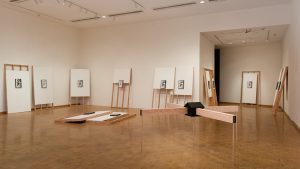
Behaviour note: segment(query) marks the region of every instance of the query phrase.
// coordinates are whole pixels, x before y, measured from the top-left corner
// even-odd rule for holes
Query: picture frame
[[[22,87],[22,79],[17,78],[16,80],[15,78],[15,88],[17,89],[21,89]]]
[[[46,89],[47,87],[47,79],[41,79],[41,87],[42,89]]]
[[[178,89],[184,89],[184,80],[178,80]]]
[[[253,81],[247,81],[247,88],[250,88],[250,90],[253,86]]]
[[[119,80],[118,85],[119,88],[122,88],[124,83],[124,80]]]
[[[83,88],[84,87],[83,80],[78,80],[77,83],[77,87],[79,88]]]
[[[167,80],[161,80],[160,87],[160,89],[166,89],[167,85],[166,87],[167,83]]]

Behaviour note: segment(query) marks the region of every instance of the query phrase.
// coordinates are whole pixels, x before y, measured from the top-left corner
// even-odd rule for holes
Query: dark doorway
[[[219,103],[220,93],[219,95],[220,91],[220,49],[215,49],[215,66],[214,64],[215,70],[215,80],[216,90],[217,96],[217,100]]]

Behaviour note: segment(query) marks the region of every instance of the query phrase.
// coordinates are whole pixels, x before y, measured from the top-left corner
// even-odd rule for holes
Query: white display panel
[[[193,67],[180,67],[176,68],[175,86],[175,95],[193,95],[193,76],[194,72]]]
[[[154,78],[153,89],[174,89],[175,73],[175,68],[156,68],[155,71]],[[165,82],[165,86],[161,86],[163,81]]]
[[[52,70],[51,68],[43,67],[33,67],[33,71],[34,93],[34,99],[35,105],[46,104],[54,103],[53,102],[53,77]]]
[[[113,113],[105,115],[102,116],[89,119],[87,121],[98,122],[102,122],[115,118],[119,116],[110,116],[114,114],[119,114],[120,116],[128,114],[129,113],[121,112],[113,112]]]
[[[244,72],[243,75],[242,93],[242,103],[255,104],[256,104],[257,100],[257,87],[258,77],[258,73],[254,72]]]
[[[71,69],[71,73],[70,88],[70,97],[89,97],[90,95],[90,73],[89,69]]]
[[[212,96],[212,87],[211,89],[212,85],[211,82],[212,84],[212,82],[210,74],[210,71],[205,71],[205,85],[207,90],[207,94],[210,99]]]
[[[123,80],[123,83],[131,83],[131,68],[127,68],[129,69],[115,69],[114,72],[113,79],[113,83],[119,83],[120,80]]]
[[[31,111],[31,101],[30,88],[29,71],[22,71],[6,70],[6,79],[7,99],[7,113],[13,113]]]

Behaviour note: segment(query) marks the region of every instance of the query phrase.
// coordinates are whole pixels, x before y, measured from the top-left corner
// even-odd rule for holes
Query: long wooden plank
[[[141,109],[140,112],[142,114],[155,114],[159,113],[157,114],[162,113],[180,113],[184,114],[187,113],[187,109],[183,107],[179,108],[174,108],[158,109]]]
[[[236,115],[225,113],[211,110],[201,109],[200,108],[196,109],[196,111],[197,115],[208,118],[221,121],[231,123],[236,123]]]
[[[204,109],[215,111],[226,113],[234,113],[239,111],[239,106],[211,106]]]
[[[80,114],[76,116],[69,116],[59,119],[55,120],[55,122],[63,122],[61,123],[70,122],[83,122],[88,119],[97,117],[101,116],[112,113],[109,111],[99,111],[99,113],[96,112],[95,114],[86,115]],[[77,117],[79,118],[76,118]]]
[[[183,108],[184,106],[179,104],[167,103],[166,108]]]
[[[283,68],[283,69],[280,74],[280,78],[279,76],[280,81],[277,83],[275,96],[273,104],[273,111],[275,114],[277,110],[278,110],[281,98],[281,94],[282,95],[285,83],[288,71],[288,67],[287,67]]]

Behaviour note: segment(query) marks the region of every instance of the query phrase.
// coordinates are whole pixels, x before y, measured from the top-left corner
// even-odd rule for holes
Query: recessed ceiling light
[[[201,4],[207,3],[203,0],[201,0],[200,3]]]
[[[242,40],[242,43],[246,43],[246,40]]]
[[[100,17],[104,19],[108,18],[108,16],[104,15]]]

